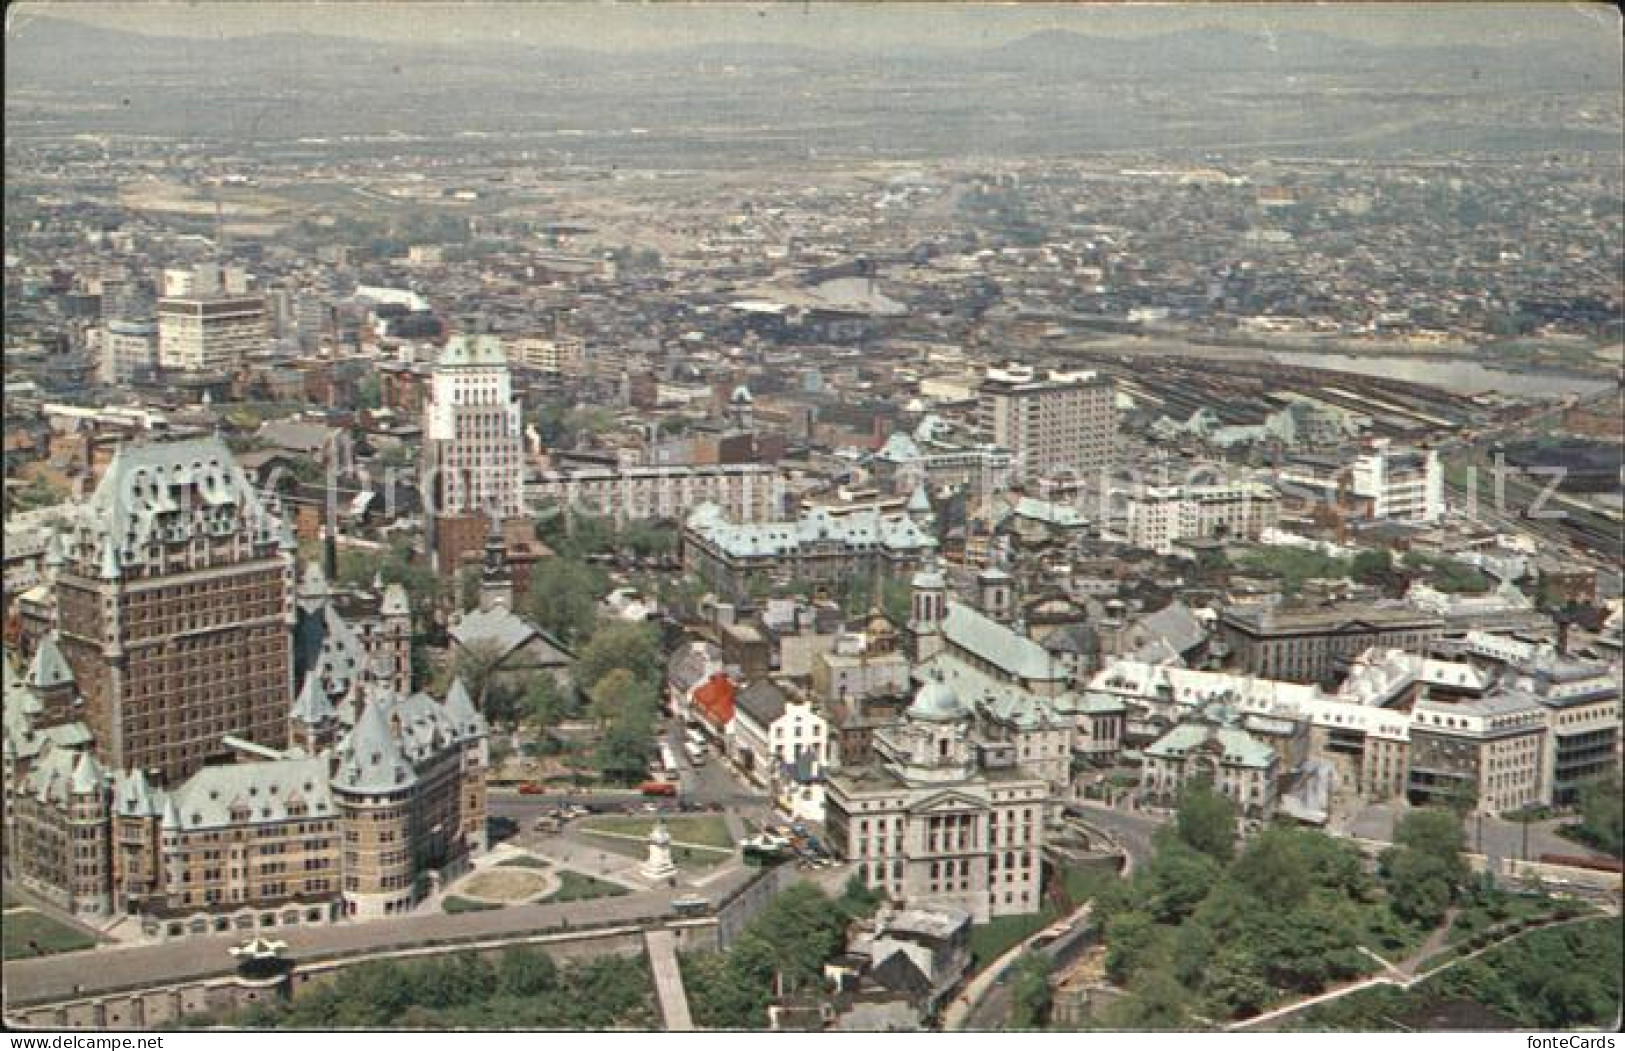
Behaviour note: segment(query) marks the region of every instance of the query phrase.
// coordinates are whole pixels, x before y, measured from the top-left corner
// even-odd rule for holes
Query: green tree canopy
[[[608,674],[618,669],[627,671],[638,681],[656,688],[662,679],[663,667],[658,636],[653,626],[645,624],[607,623],[597,630],[580,652],[574,670],[575,681],[590,691]]]
[[[534,728],[542,732],[553,728],[573,714],[575,705],[572,697],[552,674],[538,674],[527,682],[522,703],[522,718]]]
[[[1029,951],[1022,954],[1013,965],[1009,982],[1012,1001],[1010,1027],[1016,1029],[1041,1029],[1048,1020],[1053,1000],[1053,993],[1050,982],[1054,962],[1044,953]]]
[[[1580,833],[1595,847],[1617,857],[1621,855],[1625,837],[1625,816],[1622,812],[1621,777],[1616,771],[1606,776],[1587,782],[1580,791]]]
[[[1186,783],[1180,794],[1175,815],[1175,826],[1179,839],[1192,848],[1221,862],[1227,862],[1233,857],[1237,817],[1234,805],[1205,781],[1198,780]]]
[[[556,636],[567,645],[576,645],[591,633],[597,618],[597,603],[607,589],[607,584],[598,570],[579,561],[563,556],[541,560],[534,569],[528,589],[522,602],[520,612],[538,626]]]

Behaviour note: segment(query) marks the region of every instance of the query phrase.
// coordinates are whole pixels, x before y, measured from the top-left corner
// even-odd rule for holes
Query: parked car
[[[639,791],[644,795],[651,796],[674,797],[678,795],[678,784],[672,781],[656,780],[644,781],[639,787]]]
[[[545,794],[546,790],[544,786],[536,782],[527,781],[520,784],[518,788],[519,795],[540,795]]]

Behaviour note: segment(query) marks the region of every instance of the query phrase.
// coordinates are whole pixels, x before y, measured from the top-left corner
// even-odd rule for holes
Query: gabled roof
[[[1207,641],[1209,634],[1185,603],[1175,601],[1140,620],[1139,627],[1151,635],[1166,640],[1177,653],[1183,656]]]
[[[329,722],[336,718],[336,710],[321,682],[320,668],[308,674],[290,712],[291,719],[306,726],[319,726]]]
[[[402,616],[410,614],[410,603],[408,594],[405,588],[398,583],[390,583],[384,587],[380,607],[380,615],[385,616]]]
[[[785,691],[769,680],[760,680],[737,693],[735,700],[736,711],[743,711],[758,725],[764,728],[769,727],[784,714],[787,698]]]
[[[203,768],[167,796],[164,821],[168,826],[171,806],[179,828],[188,832],[237,824],[254,824],[295,820],[304,815],[314,818],[331,817],[335,812],[324,757],[299,757]]]
[[[725,728],[734,718],[736,709],[737,687],[725,673],[717,672],[695,687],[691,696],[691,704],[711,726],[718,730]]]
[[[160,795],[155,795],[140,769],[119,776],[116,787],[116,812],[121,816],[146,818],[158,816],[161,812]]]
[[[261,500],[228,448],[217,436],[177,441],[121,444],[67,541],[81,559],[97,559],[103,579],[118,579],[124,565],[142,562],[153,544],[189,540],[199,535],[216,536],[247,535],[253,543],[279,542],[282,527]],[[176,498],[176,489],[194,489],[199,499],[184,510]]]
[[[1192,752],[1205,746],[1213,746],[1225,765],[1234,765],[1257,769],[1265,769],[1275,760],[1275,749],[1255,739],[1243,730],[1196,721],[1181,723],[1144,750],[1147,757],[1171,760],[1182,760]]]
[[[97,793],[104,787],[105,775],[104,770],[89,751],[81,752],[74,770],[70,789],[74,795],[88,795]]]
[[[449,688],[444,701],[444,708],[447,719],[465,736],[478,736],[486,732],[483,719],[476,709],[461,679],[456,677]]]
[[[36,689],[45,689],[74,683],[75,679],[71,668],[62,654],[56,642],[56,632],[52,631],[41,637],[25,681],[28,685]]]
[[[543,647],[543,664],[560,665],[569,663],[574,657],[559,642],[525,619],[502,607],[495,607],[488,610],[476,610],[463,616],[450,628],[449,633],[454,641],[465,648],[487,642],[494,644],[504,657],[525,645],[536,642]]]
[[[953,644],[988,662],[1012,677],[1041,681],[1062,680],[1067,673],[1040,644],[962,603],[950,602],[943,623],[943,634]]]

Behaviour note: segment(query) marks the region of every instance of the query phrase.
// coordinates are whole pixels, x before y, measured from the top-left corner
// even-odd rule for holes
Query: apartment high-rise
[[[985,440],[1011,451],[1015,481],[1061,480],[1093,474],[1111,469],[1117,423],[1115,381],[1092,372],[1052,372],[1044,379],[1028,366],[1011,365],[1001,368],[990,368],[978,390],[978,421]]]
[[[488,335],[471,337],[451,336],[434,367],[424,411],[424,491],[430,501],[430,514],[435,550],[443,570],[450,570],[464,553],[482,549],[490,520],[504,521],[524,515],[523,463],[524,459],[521,407],[512,394],[510,369],[499,338]]]
[[[176,442],[126,445],[118,450],[99,485],[47,560],[56,595],[55,614],[60,649],[85,700],[85,722],[94,735],[99,757],[112,770],[142,770],[162,784],[176,784],[225,751],[220,739],[227,735],[275,748],[287,745],[287,713],[291,702],[294,547],[292,532],[264,506],[227,448],[217,437]]]

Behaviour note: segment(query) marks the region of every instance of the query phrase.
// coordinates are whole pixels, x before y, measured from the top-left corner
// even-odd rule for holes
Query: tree
[[[1393,845],[1380,856],[1379,865],[1395,915],[1409,922],[1431,927],[1440,921],[1460,889],[1467,884],[1470,873],[1463,854],[1464,839],[1459,816],[1447,809],[1424,808],[1405,813],[1396,826]]]
[[[471,698],[480,711],[490,717],[486,707],[494,676],[508,652],[507,648],[493,639],[473,639],[469,644],[458,646],[453,663],[453,676],[461,679]]]
[[[1053,998],[1050,977],[1053,970],[1053,961],[1043,953],[1029,951],[1022,954],[1014,964],[1010,981],[1012,1004],[1010,1027],[1018,1029],[1041,1029],[1048,1020]]]
[[[643,624],[610,623],[596,631],[580,653],[574,669],[575,680],[589,691],[605,676],[617,669],[626,670],[638,681],[653,684],[659,684],[663,668],[658,637],[652,626]]]
[[[531,622],[554,635],[567,645],[574,645],[590,633],[597,617],[597,602],[606,589],[601,574],[592,567],[570,558],[557,557],[541,561],[535,568],[520,611]]]
[[[1269,904],[1281,907],[1296,907],[1309,892],[1309,866],[1307,857],[1301,852],[1288,829],[1278,826],[1267,829],[1246,848],[1231,867],[1231,876],[1252,895]]]
[[[473,610],[479,605],[481,592],[482,572],[480,568],[475,566],[464,566],[457,571],[457,591],[459,608],[465,611]]]
[[[1234,1018],[1255,1015],[1272,997],[1274,989],[1265,978],[1257,953],[1248,945],[1231,943],[1212,956],[1202,983],[1204,996],[1213,1012]]]
[[[1176,836],[1159,834],[1157,852],[1149,870],[1150,891],[1145,903],[1152,918],[1162,924],[1178,924],[1191,914],[1210,892],[1221,873],[1221,867],[1210,856],[1194,849]]]
[[[1435,856],[1409,848],[1391,848],[1382,855],[1382,866],[1386,875],[1391,907],[1395,915],[1408,922],[1425,927],[1434,927],[1442,920],[1452,900],[1453,888],[1445,867]]]
[[[357,408],[376,410],[381,406],[381,380],[376,372],[371,372],[361,378],[356,387]]]
[[[646,721],[640,724],[634,719],[627,719],[610,726],[600,739],[595,752],[596,765],[601,775],[609,780],[626,783],[638,780],[647,774],[650,749],[650,735],[653,729],[652,724]]]
[[[1120,984],[1124,983],[1161,953],[1163,946],[1164,932],[1146,912],[1130,911],[1114,916],[1105,926],[1105,939],[1107,947],[1105,966],[1108,977]]]
[[[1455,886],[1463,885],[1467,881],[1469,870],[1464,856],[1465,838],[1460,817],[1452,812],[1436,808],[1420,808],[1408,812],[1401,817],[1395,828],[1394,843],[1398,847],[1412,849],[1437,858],[1441,863],[1445,873]]]
[[[1179,839],[1191,847],[1221,862],[1228,862],[1233,855],[1236,826],[1236,812],[1233,804],[1205,781],[1198,780],[1187,783],[1181,791],[1175,815],[1175,826]]]
[[[522,718],[539,731],[545,731],[556,726],[571,715],[574,705],[571,698],[552,674],[539,674],[532,678],[527,685],[522,705]]]
[[[1361,550],[1352,560],[1350,567],[1350,577],[1358,583],[1388,587],[1396,581],[1397,576],[1393,568],[1391,554],[1385,550]]]
[[[1112,1003],[1104,1010],[1102,1019],[1108,1028],[1128,1031],[1181,1029],[1189,1027],[1188,1007],[1191,993],[1163,970],[1149,970],[1138,980],[1130,985],[1128,994]]]
[[[1597,848],[1618,857],[1625,842],[1625,816],[1622,812],[1621,781],[1617,771],[1604,777],[1589,781],[1581,787],[1579,805],[1581,818],[1579,830],[1584,839]]]
[[[589,692],[592,714],[601,726],[610,726],[635,718],[652,725],[658,703],[657,696],[648,684],[638,679],[627,669],[617,668],[603,676]]]

